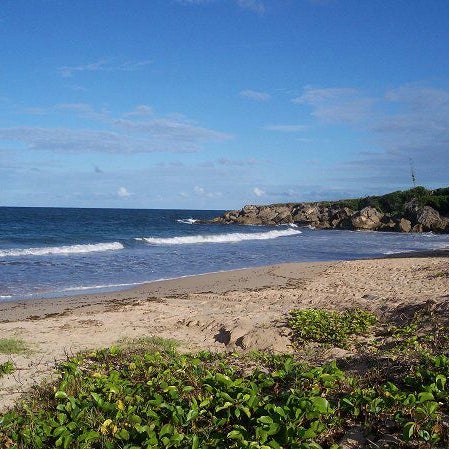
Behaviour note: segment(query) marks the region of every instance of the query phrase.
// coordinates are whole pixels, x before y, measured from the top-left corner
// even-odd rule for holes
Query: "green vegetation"
[[[250,360],[234,355],[219,355],[206,352],[195,355],[182,355],[174,351],[148,353],[124,352],[116,348],[78,356],[59,366],[60,380],[53,386],[46,386],[14,410],[7,413],[0,419],[0,443],[2,447],[33,448],[162,448],[256,448],[263,449],[296,448],[301,449],[338,448],[337,442],[347,428],[361,425],[372,435],[394,434],[397,441],[396,447],[443,447],[448,444],[448,429],[449,395],[446,387],[449,374],[449,358],[444,355],[423,357],[401,384],[385,381],[373,386],[342,371],[334,363],[316,368],[307,367],[288,356],[265,356]],[[254,366],[249,372],[241,369],[242,364]]]
[[[0,448],[28,449],[67,448],[73,449],[238,448],[271,449],[337,449],[343,437],[354,430],[362,430],[364,437],[361,448],[393,447],[398,449],[417,448],[444,448],[449,446],[449,355],[447,351],[449,340],[448,326],[430,306],[424,305],[413,313],[401,315],[397,324],[376,321],[373,314],[358,309],[336,314],[319,310],[290,312],[293,327],[303,325],[309,332],[300,337],[304,345],[310,341],[321,341],[326,345],[350,341],[351,337],[368,331],[361,352],[339,366],[334,362],[319,367],[299,362],[300,355],[253,354],[249,355],[200,353],[196,354],[181,354],[174,348],[175,342],[155,338],[125,341],[119,346],[79,355],[60,364],[58,381],[38,388],[18,405],[0,418]],[[334,328],[339,337],[333,338]],[[322,335],[315,339],[313,332]]]
[[[364,198],[350,199],[337,201],[330,203],[322,203],[327,205],[336,204],[343,207],[347,207],[353,210],[360,210],[367,206],[371,206],[384,213],[388,213],[392,215],[402,215],[404,212],[404,205],[415,198],[419,207],[430,206],[437,210],[441,214],[446,216],[449,215],[449,188],[442,188],[434,190],[429,190],[420,186],[404,191],[398,191],[379,196],[369,196]]]
[[[4,376],[12,373],[15,371],[15,367],[13,363],[10,361],[8,361],[1,364],[0,365],[0,378]]]
[[[118,342],[118,351],[126,351],[130,352],[134,351],[141,352],[153,352],[158,351],[169,352],[175,350],[179,345],[179,341],[172,339],[167,339],[159,337],[151,336],[151,337],[127,338],[123,339]]]
[[[0,338],[0,353],[5,354],[20,354],[25,353],[30,350],[24,340],[20,339],[10,338]]]
[[[377,319],[372,313],[357,309],[349,309],[342,313],[335,311],[331,311],[312,309],[306,310],[294,310],[290,312],[290,318],[287,325],[293,330],[292,339],[296,345],[309,341],[332,344],[336,346],[345,347],[348,341],[351,336],[365,333],[369,327],[376,323]]]

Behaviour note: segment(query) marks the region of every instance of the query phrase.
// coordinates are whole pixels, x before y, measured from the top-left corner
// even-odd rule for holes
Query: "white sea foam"
[[[278,225],[282,227],[298,228],[299,226],[295,223],[285,223],[283,224]]]
[[[382,254],[387,255],[392,255],[396,254],[409,253],[417,251],[418,250],[386,250],[388,251],[383,251]]]
[[[153,237],[143,238],[137,238],[136,240],[155,245],[178,245],[187,244],[210,243],[233,243],[251,240],[267,240],[276,238],[301,234],[301,231],[289,228],[284,230],[274,230],[266,232],[254,233],[233,233],[210,235],[200,235],[164,238],[157,238]]]
[[[14,249],[0,250],[0,257],[10,257],[33,256],[58,255],[65,255],[107,251],[124,249],[124,246],[118,242],[112,242],[110,243],[87,244],[50,247],[38,247],[22,249]]]
[[[197,222],[199,220],[191,218],[187,218],[185,219],[178,219],[177,222],[185,224],[193,224]]]
[[[87,291],[101,290],[109,289],[129,287],[133,287],[147,283],[151,282],[153,281],[144,281],[140,282],[125,283],[113,284],[105,284],[85,286],[68,287],[61,290],[63,292]]]

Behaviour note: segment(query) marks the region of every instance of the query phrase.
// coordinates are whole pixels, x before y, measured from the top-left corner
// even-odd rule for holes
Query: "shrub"
[[[12,373],[15,371],[15,367],[13,363],[10,361],[8,361],[1,364],[0,365],[0,378],[4,376]]]
[[[349,338],[353,335],[361,334],[367,331],[369,327],[375,323],[378,319],[372,313],[364,311],[360,309],[349,309],[342,313],[335,311],[329,311],[317,309],[310,309],[306,310],[291,310],[288,325],[292,330],[292,335],[293,341],[297,344],[310,341],[322,343],[329,343],[337,346],[346,347]]]
[[[10,338],[0,338],[0,353],[7,354],[21,354],[26,352],[29,350],[27,345],[24,340],[20,339]]]

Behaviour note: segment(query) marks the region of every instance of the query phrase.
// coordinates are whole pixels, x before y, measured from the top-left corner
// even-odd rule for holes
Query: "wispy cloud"
[[[84,103],[65,103],[46,109],[41,113],[48,113],[63,112],[73,114],[87,121],[87,128],[49,128],[30,126],[0,128],[0,141],[20,143],[26,148],[37,150],[77,152],[128,153],[175,152],[196,152],[201,150],[206,143],[213,142],[221,142],[233,139],[232,135],[204,127],[190,121],[178,115],[165,117],[157,116],[149,106],[143,105],[138,106],[132,111],[124,114],[120,117],[113,117],[110,111],[104,109],[99,111]],[[103,129],[99,130],[91,129],[99,123]]]
[[[188,5],[200,5],[210,3],[215,0],[176,0],[176,2],[181,4]]]
[[[123,71],[135,71],[141,68],[149,65],[153,63],[153,61],[151,60],[143,60],[139,61],[126,61],[116,66],[111,66],[110,70],[112,71],[116,70]]]
[[[225,158],[219,158],[217,161],[218,164],[223,166],[238,167],[243,167],[254,166],[260,163],[261,162],[255,159],[248,159],[242,160],[240,159],[236,160]]]
[[[88,104],[84,103],[65,103],[56,105],[53,109],[59,111],[74,113],[86,118],[98,121],[104,121],[110,119],[110,113],[107,109],[103,109],[99,111],[96,110]]]
[[[133,111],[125,113],[124,116],[127,117],[141,117],[150,116],[154,114],[153,108],[147,105],[138,105]]]
[[[259,91],[251,90],[247,89],[249,90],[244,90],[240,91],[239,95],[242,97],[257,101],[263,102],[271,99],[271,96],[267,93]]]
[[[129,132],[141,130],[145,135],[130,135],[130,133],[120,133],[113,131],[97,131],[82,129],[54,128],[24,127],[0,128],[0,140],[18,142],[33,150],[59,151],[76,153],[87,152],[116,153],[128,154],[137,153],[168,152],[196,152],[202,149],[200,145],[211,140],[223,140],[230,138],[228,135],[204,128],[191,126],[187,124],[171,123],[147,125],[140,129],[142,125],[136,124],[134,131],[132,126],[129,122],[125,127]]]
[[[139,69],[152,63],[152,60],[130,61],[118,62],[102,59],[94,62],[79,65],[69,66],[63,66],[58,68],[58,73],[62,76],[67,78],[71,77],[75,74],[84,72],[119,71],[134,71]]]
[[[309,3],[319,5],[325,5],[333,3],[334,3],[338,0],[307,0]]]
[[[264,14],[266,10],[266,7],[264,2],[260,0],[233,0],[236,5],[241,8],[247,10],[254,12],[258,14]],[[211,4],[220,0],[176,0],[176,2],[182,5],[200,5]]]
[[[270,125],[265,127],[266,130],[273,131],[287,133],[295,133],[304,131],[309,129],[311,127],[306,125],[301,125],[297,124],[299,125]]]
[[[213,141],[223,141],[231,139],[231,135],[198,126],[189,122],[176,119],[166,118],[141,121],[135,121],[123,119],[116,120],[114,124],[128,132],[133,132],[143,134],[150,136],[154,139],[161,139],[176,144],[191,144],[195,145],[202,142]]]
[[[377,100],[363,95],[359,90],[352,88],[316,88],[306,87],[302,95],[292,100],[295,104],[310,106],[312,109],[312,115],[321,120],[330,123],[350,123],[355,124],[363,121],[372,114],[374,105]]]
[[[265,13],[266,9],[264,2],[257,0],[236,0],[237,5],[242,8],[245,9],[252,11],[256,13],[261,14]]]
[[[206,189],[201,186],[195,186],[193,190],[194,194],[200,197],[211,198],[218,198],[222,196],[222,192],[216,192],[210,191]]]
[[[253,193],[258,197],[261,197],[265,195],[265,191],[259,188],[260,187],[256,187],[253,189]]]
[[[129,197],[133,194],[129,192],[127,188],[122,186],[117,191],[117,196],[120,198],[124,199]]]
[[[100,60],[95,62],[82,65],[72,66],[63,66],[57,69],[61,76],[66,77],[71,77],[74,73],[81,72],[93,72],[105,70],[106,65],[107,67],[108,61],[106,60]]]
[[[448,146],[449,142],[449,91],[417,84],[409,84],[387,91],[384,95],[373,98],[356,89],[348,88],[330,88],[318,89],[306,88],[303,95],[294,100],[297,104],[310,106],[312,110],[311,114],[324,124],[337,124],[349,125],[370,137],[370,142],[365,142],[376,150],[359,152],[356,159],[340,164],[341,172],[346,173],[348,169],[358,172],[368,183],[367,175],[373,182],[383,182],[400,177],[403,182],[407,180],[409,173],[408,161],[410,157],[415,161],[416,169],[423,183],[447,182],[447,174],[449,170]]]
[[[386,114],[371,127],[379,138],[381,143],[392,154],[408,154],[424,163],[426,161],[433,163],[437,163],[439,168],[444,167],[449,170],[449,156],[448,152],[449,136],[449,91],[417,85],[406,85],[387,92],[385,98],[386,104],[393,104],[399,112]]]

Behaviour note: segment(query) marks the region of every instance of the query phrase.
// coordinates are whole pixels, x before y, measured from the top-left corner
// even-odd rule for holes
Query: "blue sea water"
[[[0,207],[0,301],[64,296],[102,291],[119,290],[150,281],[220,271],[288,262],[346,260],[379,256],[400,252],[443,248],[449,246],[449,235],[360,232],[333,230],[318,230],[288,226],[275,227],[201,224],[194,220],[212,218],[220,215],[223,211],[42,208],[18,208]]]

